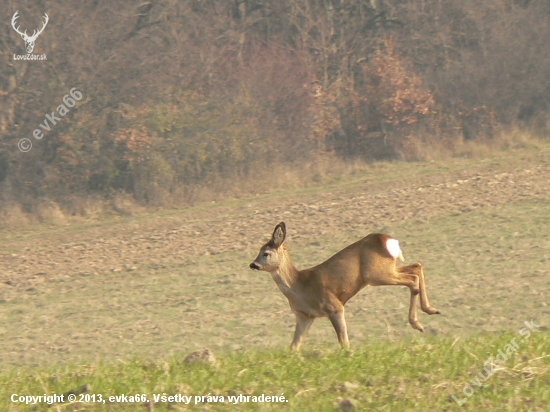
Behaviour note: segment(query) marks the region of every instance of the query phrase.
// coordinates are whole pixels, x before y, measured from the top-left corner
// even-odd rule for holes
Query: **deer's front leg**
[[[335,312],[329,315],[329,318],[336,332],[339,342],[343,348],[349,348],[349,342],[347,332],[347,328],[344,313],[344,308],[342,307],[341,311]]]
[[[296,312],[296,325],[294,337],[290,347],[291,350],[298,350],[302,342],[304,336],[313,322],[315,318],[306,316],[300,313]]]

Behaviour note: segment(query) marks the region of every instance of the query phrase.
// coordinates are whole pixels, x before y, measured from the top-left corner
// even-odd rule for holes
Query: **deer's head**
[[[286,227],[284,222],[280,222],[275,228],[271,238],[264,246],[262,246],[258,255],[254,261],[249,266],[251,269],[260,270],[271,272],[278,269],[281,262],[284,251],[282,246],[286,236]]]
[[[25,42],[25,47],[28,54],[32,53],[34,48],[36,39],[41,33],[47,25],[49,18],[45,12],[44,18],[45,20],[41,29],[39,30],[34,30],[32,36],[28,36],[26,32],[21,32],[19,29],[20,26],[16,27],[16,21],[19,16],[17,10],[12,19],[12,26],[17,33],[21,35],[21,36]]]

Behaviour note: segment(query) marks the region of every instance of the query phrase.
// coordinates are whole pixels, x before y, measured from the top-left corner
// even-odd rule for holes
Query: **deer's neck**
[[[287,297],[291,290],[292,287],[298,278],[298,270],[294,265],[291,258],[287,248],[285,247],[283,251],[283,255],[281,261],[281,263],[278,269],[272,272],[270,272],[274,280],[280,289]]]

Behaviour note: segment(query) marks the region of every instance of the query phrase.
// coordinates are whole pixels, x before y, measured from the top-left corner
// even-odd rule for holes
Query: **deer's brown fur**
[[[308,269],[299,270],[294,266],[288,249],[284,241],[286,237],[286,225],[282,222],[276,226],[271,238],[261,249],[255,261],[250,264],[250,268],[270,272],[275,282],[289,301],[292,310],[296,316],[296,328],[294,338],[291,344],[291,349],[298,349],[306,332],[316,317],[328,317],[335,328],[340,344],[345,347],[349,346],[344,311],[345,303],[366,286],[401,285],[409,287],[411,292],[409,314],[409,322],[414,329],[424,331],[416,316],[416,302],[419,295],[422,310],[429,315],[440,313],[437,309],[430,307],[426,293],[424,276],[421,264],[417,263],[407,266],[397,267],[395,253],[388,245],[389,236],[384,234],[371,234],[347,247],[319,265]],[[402,258],[401,251],[397,245],[398,257]]]

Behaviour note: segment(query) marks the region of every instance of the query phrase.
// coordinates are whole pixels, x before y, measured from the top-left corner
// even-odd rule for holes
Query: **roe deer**
[[[440,313],[437,309],[430,307],[426,292],[424,275],[420,262],[408,266],[396,267],[396,259],[404,260],[398,241],[385,234],[371,234],[342,250],[320,265],[304,270],[297,270],[292,261],[287,247],[284,243],[286,232],[285,222],[281,222],[275,228],[271,238],[261,249],[256,259],[248,266],[252,269],[270,272],[274,280],[282,292],[288,299],[292,310],[296,316],[296,325],[294,337],[290,349],[297,350],[300,346],[304,335],[317,317],[328,317],[334,327],[340,344],[344,347],[348,347],[349,343],[344,313],[344,304],[366,286],[401,285],[409,287],[411,293],[410,297],[409,322],[413,328],[422,332],[423,328],[417,320],[416,311],[417,296],[420,294],[421,307],[424,312],[431,315]]]

